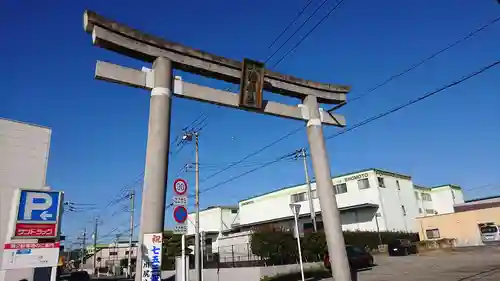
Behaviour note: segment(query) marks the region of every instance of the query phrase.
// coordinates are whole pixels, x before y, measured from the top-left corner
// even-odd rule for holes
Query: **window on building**
[[[414,193],[415,195],[415,197],[418,201],[420,198],[419,199],[419,194],[416,190]]]
[[[316,225],[317,223],[317,230],[319,231],[324,229],[324,226],[322,221],[317,221]]]
[[[358,181],[358,187],[360,190],[365,189],[366,189],[370,188],[369,181],[368,179],[361,179],[359,180]]]
[[[314,227],[313,223],[304,223],[303,225],[303,229],[304,233],[310,233],[314,231]]]
[[[422,209],[422,208],[418,208],[420,214],[421,213],[423,212]]]
[[[129,251],[125,251],[125,255],[128,255],[129,253]],[[131,255],[133,255],[133,251],[131,251]]]
[[[308,200],[306,192],[300,192],[302,193],[292,194],[291,197],[291,202],[294,203],[300,202]]]
[[[231,209],[231,213],[233,214],[237,214],[238,213],[238,209]]]
[[[314,226],[312,222],[308,223],[304,223],[303,225],[303,229],[304,233],[309,233],[314,231]],[[323,222],[321,221],[316,221],[317,231],[323,230]]]
[[[204,254],[208,255],[212,254],[212,238],[206,238],[205,241],[205,249]]]
[[[111,251],[109,253],[110,256],[114,256],[118,254],[117,252]]]
[[[403,215],[406,216],[406,210],[404,205],[401,205],[402,211],[403,211]]]
[[[439,229],[435,228],[437,229],[430,229],[426,230],[426,235],[428,239],[435,239],[440,238],[440,236]]]
[[[378,182],[378,186],[382,188],[385,188],[386,187],[384,182],[384,178],[380,177],[377,177]]]
[[[426,214],[435,214],[435,210],[433,209],[425,209]]]
[[[432,201],[431,195],[427,193],[422,193],[421,196],[422,200],[425,201]]]
[[[399,180],[396,180],[397,191],[398,190],[400,190],[400,185]]]
[[[345,183],[340,184],[334,185],[335,193],[338,194],[347,193],[347,184]]]

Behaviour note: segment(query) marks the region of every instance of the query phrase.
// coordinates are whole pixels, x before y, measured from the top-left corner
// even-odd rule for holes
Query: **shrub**
[[[282,264],[294,263],[297,259],[298,254],[296,242],[291,232],[285,232],[276,230],[256,229],[251,236],[251,247],[254,254],[266,260],[265,262],[273,265]]]
[[[284,232],[278,229],[266,228],[256,228],[251,235],[251,248],[253,253],[266,261],[266,263],[276,265],[281,264],[296,263],[298,254],[296,241],[292,232]],[[324,253],[327,249],[324,232],[318,232],[316,233],[305,233],[301,240],[301,244],[303,256],[303,260],[308,262],[321,261]],[[344,231],[344,239],[346,244],[362,247],[368,246],[371,249],[377,249],[379,244],[379,233],[371,231]],[[398,232],[380,232],[380,236],[383,244],[386,244],[396,239],[408,239],[414,242],[418,241],[418,234],[414,233]]]
[[[265,276],[260,279],[260,281],[279,281],[300,280],[301,276],[300,272],[292,272],[290,273],[285,273],[279,274],[272,276]],[[312,268],[310,269],[305,269],[304,272],[304,277],[308,279],[313,278],[314,280],[318,280],[326,278],[331,277],[331,275],[329,271],[323,268]]]

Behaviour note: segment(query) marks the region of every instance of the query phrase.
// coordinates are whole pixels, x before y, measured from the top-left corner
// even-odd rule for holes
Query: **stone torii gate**
[[[107,19],[91,11],[84,11],[84,30],[91,34],[94,45],[129,57],[153,64],[152,69],[137,70],[97,60],[95,78],[151,91],[148,135],[139,238],[140,243],[137,255],[136,281],[141,280],[142,266],[142,243],[144,234],[162,232],[164,226],[165,204],[169,148],[171,105],[172,96],[189,99],[266,114],[306,121],[306,125],[312,161],[330,258],[335,261],[332,265],[333,276],[336,281],[347,281],[351,279],[346,254],[339,213],[335,196],[322,127],[322,124],[344,127],[346,122],[343,116],[323,111],[318,104],[345,104],[350,87],[316,82],[274,72],[265,68],[264,64],[246,59],[242,62],[214,55],[143,33],[118,22]],[[172,77],[172,68],[240,85],[240,95],[190,83]],[[264,90],[274,93],[296,98],[301,101],[296,107],[262,99]],[[196,259],[196,280],[200,281],[200,260]]]

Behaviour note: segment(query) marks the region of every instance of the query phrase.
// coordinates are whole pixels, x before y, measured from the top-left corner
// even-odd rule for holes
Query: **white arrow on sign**
[[[47,220],[47,219],[52,217],[53,216],[52,214],[48,214],[48,212],[47,211],[43,211],[40,215],[40,218],[42,218],[42,220]]]

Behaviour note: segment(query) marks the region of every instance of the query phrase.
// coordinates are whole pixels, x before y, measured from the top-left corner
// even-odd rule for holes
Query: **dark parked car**
[[[68,274],[63,274],[59,277],[58,281],[90,281],[91,279],[90,275],[85,271],[75,271]]]
[[[388,252],[390,256],[406,256],[412,254],[416,254],[417,252],[417,248],[415,244],[411,243],[411,241],[406,239],[398,239],[388,244]]]
[[[350,245],[346,245],[346,251],[348,259],[349,265],[352,269],[359,269],[366,268],[370,267],[374,265],[374,259],[372,255],[368,252],[362,248]],[[329,256],[327,251],[324,256],[324,266],[330,270],[331,267]]]

